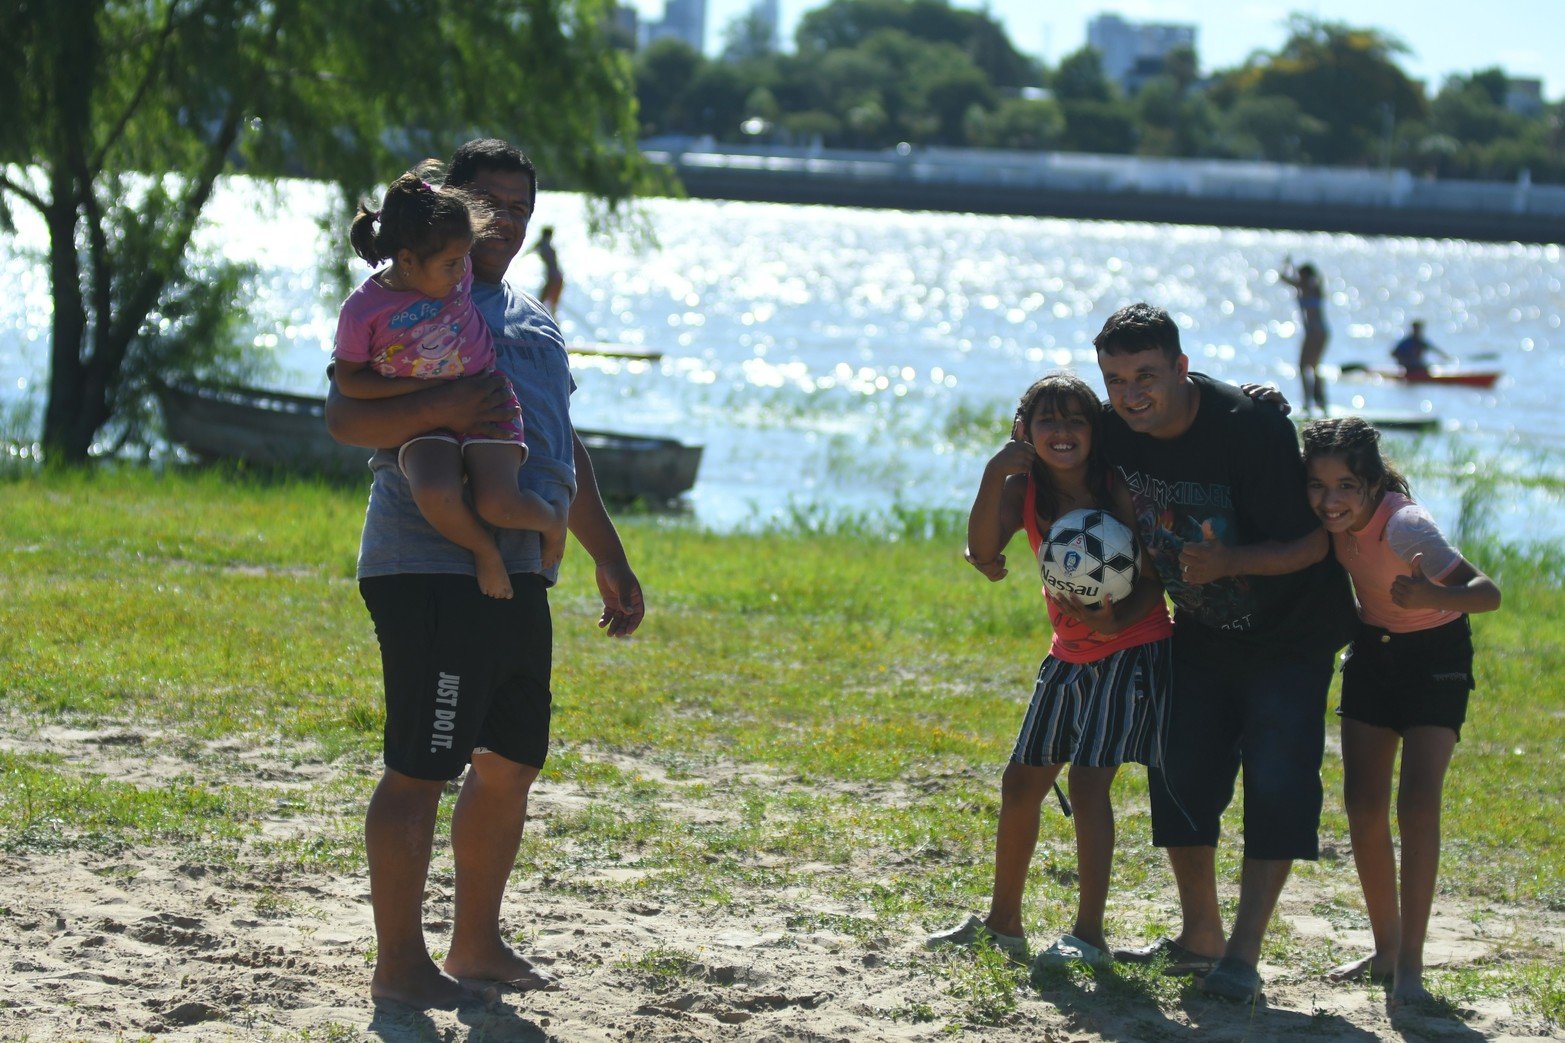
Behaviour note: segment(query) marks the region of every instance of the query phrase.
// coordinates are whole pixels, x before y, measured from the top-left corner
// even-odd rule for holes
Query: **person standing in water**
[[[536,252],[545,266],[545,282],[537,297],[547,308],[551,316],[557,314],[560,299],[563,289],[563,273],[559,265],[556,251],[553,245],[554,226],[545,226],[540,231],[540,239],[530,252]]]
[[[1303,333],[1298,364],[1303,390],[1303,405],[1306,412],[1317,409],[1324,415],[1326,411],[1324,381],[1317,370],[1324,353],[1329,335],[1323,312],[1324,291],[1319,272],[1313,264],[1308,263],[1295,267],[1290,256],[1286,257],[1282,268],[1278,274],[1280,279],[1295,289],[1300,310]]]

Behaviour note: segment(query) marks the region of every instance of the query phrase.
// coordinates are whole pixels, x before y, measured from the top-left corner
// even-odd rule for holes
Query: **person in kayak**
[[[1429,369],[1428,357],[1432,355],[1446,362],[1455,362],[1452,356],[1430,343],[1424,336],[1424,323],[1415,319],[1411,324],[1408,333],[1392,348],[1391,355],[1402,368],[1404,377],[1411,378],[1427,377]]]

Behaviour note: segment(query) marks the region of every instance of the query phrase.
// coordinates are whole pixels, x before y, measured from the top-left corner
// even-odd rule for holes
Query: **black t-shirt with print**
[[[1237,389],[1192,372],[1201,400],[1191,428],[1176,438],[1160,439],[1132,431],[1110,407],[1105,410],[1102,451],[1128,487],[1134,504],[1137,529],[1176,608],[1176,638],[1244,651],[1306,654],[1340,649],[1352,636],[1354,609],[1348,578],[1332,554],[1304,570],[1280,577],[1239,576],[1197,586],[1183,583],[1177,557],[1184,544],[1212,537],[1230,545],[1297,540],[1321,524],[1306,501],[1305,475],[1292,422],[1271,406],[1258,405]]]

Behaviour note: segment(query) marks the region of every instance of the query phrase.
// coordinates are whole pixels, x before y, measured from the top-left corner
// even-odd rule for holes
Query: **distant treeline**
[[[1195,52],[1177,49],[1131,96],[1104,75],[1098,52],[1084,47],[1051,68],[1017,50],[999,24],[986,12],[952,8],[946,0],[834,0],[800,19],[793,53],[779,52],[754,14],[729,24],[722,58],[708,59],[679,40],[660,38],[633,56],[642,135],[708,134],[720,141],[768,141],[878,150],[898,143],[1275,161],[1369,167],[1387,165],[1437,177],[1513,180],[1526,172],[1536,182],[1565,182],[1565,103],[1539,104],[1530,113],[1507,107],[1512,82],[1499,67],[1451,77],[1432,89],[1410,78],[1396,61],[1409,50],[1390,33],[1295,15],[1279,50],[1254,52],[1242,65],[1202,75]]]

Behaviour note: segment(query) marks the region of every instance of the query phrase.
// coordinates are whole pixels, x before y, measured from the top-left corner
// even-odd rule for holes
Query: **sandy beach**
[[[1504,998],[1390,1018],[1381,987],[1327,984],[1318,973],[1265,964],[1265,1001],[1254,1009],[1207,998],[1187,981],[1149,987],[1145,976],[1064,974],[1037,990],[1018,980],[1015,1007],[990,1026],[963,1021],[975,1001],[953,988],[969,955],[930,955],[918,944],[925,925],[908,923],[904,932],[823,929],[867,918],[867,910],[812,894],[809,887],[734,889],[726,906],[688,905],[638,890],[636,860],[583,853],[571,878],[516,876],[504,916],[534,959],[560,977],[559,990],[505,995],[487,1006],[430,1014],[371,1003],[368,993],[373,936],[366,876],[270,859],[261,871],[229,856],[205,860],[199,847],[52,851],[41,841],[0,855],[0,967],[0,1038],[8,1041],[435,1040],[932,1041],[957,1035],[996,1041],[1200,1040],[1560,1039],[1546,1023],[1518,1014]],[[171,755],[157,735],[51,727],[31,732],[13,718],[0,749],[37,756],[46,750],[65,764],[146,787],[183,772],[215,787],[236,779],[276,790],[278,813],[260,825],[258,840],[357,830],[361,805],[328,810],[336,776],[373,768],[229,747]],[[1519,947],[1561,949],[1565,920],[1556,910],[1443,903],[1435,910],[1428,956],[1431,967],[1495,963]],[[664,811],[693,824],[736,815],[729,792],[748,784],[793,785],[788,779],[757,778],[752,768],[718,763],[678,775]],[[1280,919],[1300,940],[1328,939],[1344,952],[1365,946],[1368,931],[1331,922],[1319,881],[1296,877],[1283,896]],[[602,797],[544,776],[528,829],[551,845],[550,822]],[[430,883],[426,929],[437,955],[451,915],[450,859],[438,857]],[[851,870],[869,881],[906,858],[942,856],[869,848],[855,852]],[[914,799],[914,789],[876,787],[865,800]],[[1335,884],[1356,887],[1348,861]],[[1113,897],[1110,903],[1146,903],[1140,894]]]

